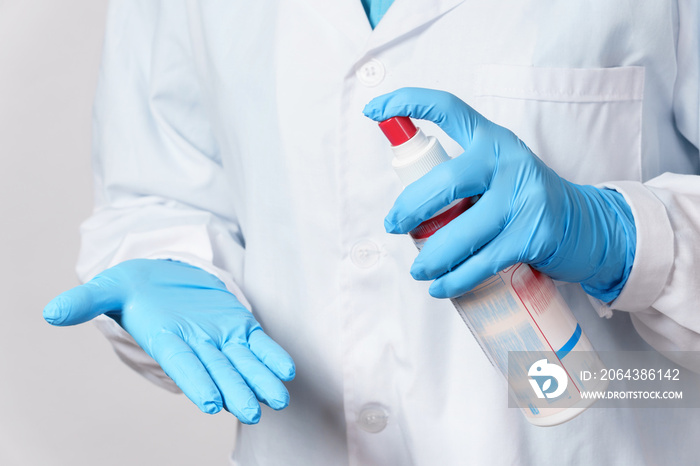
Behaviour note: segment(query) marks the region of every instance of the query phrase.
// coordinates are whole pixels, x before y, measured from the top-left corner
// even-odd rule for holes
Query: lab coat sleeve
[[[631,207],[637,228],[637,243],[634,263],[628,281],[617,299],[610,303],[598,303],[600,312],[607,313],[614,309],[630,312],[632,321],[639,334],[652,346],[663,353],[678,351],[700,351],[700,313],[698,309],[700,298],[700,176],[666,173],[643,184],[629,181],[608,183],[604,185],[622,193]],[[690,0],[679,2],[680,23],[677,48],[678,73],[674,93],[674,118],[679,132],[694,146],[696,154],[700,143],[700,100],[698,87],[700,82],[700,39],[698,31],[699,3]],[[670,354],[670,358],[700,373],[700,361],[697,356]]]
[[[109,10],[102,62],[94,107],[93,162],[95,189],[95,211],[81,227],[82,244],[77,269],[80,280],[86,281],[103,270],[125,260],[136,258],[167,258],[187,262],[219,277],[244,305],[250,308],[237,283],[240,279],[243,259],[243,240],[233,205],[231,187],[224,174],[205,102],[203,87],[194,66],[186,13],[177,1],[170,4],[137,0],[112,2]],[[173,382],[117,323],[102,315],[96,323],[113,345],[118,356],[132,368],[160,386],[175,392],[179,391]]]

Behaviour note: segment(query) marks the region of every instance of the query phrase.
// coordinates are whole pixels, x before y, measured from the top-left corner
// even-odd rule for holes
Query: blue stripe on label
[[[580,325],[579,326],[578,322],[576,328],[573,334],[570,338],[556,353],[557,358],[561,360],[574,348],[580,339],[582,332]]]

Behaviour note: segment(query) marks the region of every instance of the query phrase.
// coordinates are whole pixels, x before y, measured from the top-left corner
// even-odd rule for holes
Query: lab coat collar
[[[465,0],[395,0],[375,29],[372,30],[360,0],[303,0],[313,8],[335,28],[349,39],[361,55],[376,49],[434,20]]]
[[[418,28],[428,24],[463,2],[465,0],[394,0],[394,2],[369,37],[364,47],[367,52],[377,49],[409,33]]]

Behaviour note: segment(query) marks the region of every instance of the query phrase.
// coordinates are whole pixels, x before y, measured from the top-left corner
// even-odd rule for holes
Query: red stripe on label
[[[476,201],[474,197],[471,197],[463,199],[449,209],[421,223],[420,225],[410,232],[411,237],[416,240],[426,239],[432,235],[438,230],[460,215],[472,206]]]

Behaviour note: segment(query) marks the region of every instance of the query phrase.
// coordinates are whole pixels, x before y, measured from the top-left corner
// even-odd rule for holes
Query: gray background
[[[226,411],[214,416],[202,414],[184,397],[161,390],[122,365],[102,335],[90,324],[69,328],[52,328],[40,317],[44,305],[58,293],[78,284],[73,268],[79,245],[78,226],[90,213],[92,198],[89,161],[91,104],[96,83],[107,2],[103,0],[0,0],[0,219],[0,261],[1,320],[0,327],[0,464],[4,466],[25,465],[225,465],[233,443],[236,423]]]

